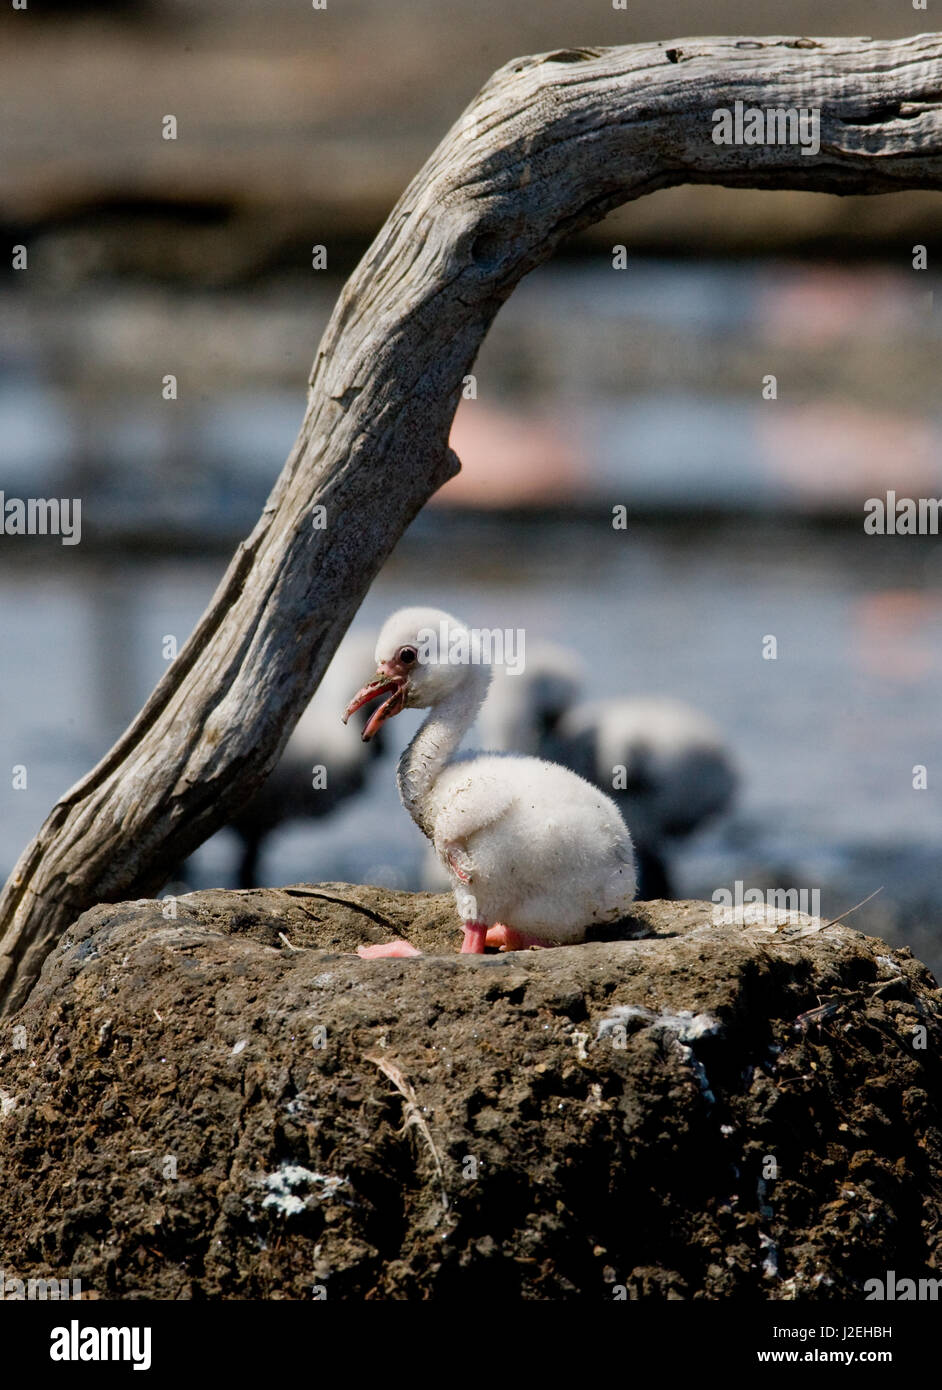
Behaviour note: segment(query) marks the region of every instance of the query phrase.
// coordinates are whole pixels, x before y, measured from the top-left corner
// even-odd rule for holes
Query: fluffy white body
[[[464,952],[483,951],[488,928],[504,929],[539,945],[580,942],[590,924],[616,920],[628,911],[637,889],[634,855],[630,834],[613,800],[569,769],[536,758],[494,754],[455,756],[463,737],[474,721],[491,682],[489,668],[475,660],[473,639],[454,617],[434,609],[405,609],[394,614],[383,627],[376,646],[377,675],[351,702],[347,714],[379,696],[387,697],[367,725],[363,738],[369,739],[383,721],[409,706],[431,711],[400,760],[397,779],[403,804],[429,839],[449,873],[465,932]],[[423,656],[423,633],[445,631],[467,639],[456,644],[470,659],[454,659],[448,649]],[[404,954],[401,950],[374,949],[371,954]]]
[[[579,698],[584,680],[583,666],[577,654],[556,644],[545,641],[527,641],[524,670],[510,674],[506,667],[496,666],[475,726],[481,746],[495,753],[510,753],[566,762],[558,753],[552,741],[552,733],[561,717]],[[423,887],[431,891],[447,891],[452,884],[447,864],[443,865],[430,841],[422,870]],[[593,777],[581,767],[572,767],[591,782]]]
[[[434,782],[426,808],[433,846],[451,878],[461,921],[478,921],[490,926],[501,923],[555,945],[583,940],[588,925],[616,920],[628,913],[636,891],[634,856],[629,832],[614,802],[582,778],[564,768],[537,758],[479,754],[448,763]]]

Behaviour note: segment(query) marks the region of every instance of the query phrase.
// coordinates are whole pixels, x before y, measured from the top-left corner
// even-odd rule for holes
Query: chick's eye
[[[403,647],[399,653],[399,660],[404,665],[411,665],[417,660],[417,653],[415,649],[410,647]]]

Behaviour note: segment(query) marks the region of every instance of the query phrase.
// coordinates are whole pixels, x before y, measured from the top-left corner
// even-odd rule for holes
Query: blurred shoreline
[[[311,243],[328,244],[334,270],[346,275],[409,181],[493,71],[519,56],[577,44],[595,46],[670,41],[705,33],[826,35],[900,37],[932,28],[932,15],[877,0],[832,0],[825,12],[812,0],[791,0],[785,25],[778,0],[729,0],[706,17],[699,0],[676,0],[667,14],[657,0],[633,0],[625,12],[585,0],[544,0],[536,7],[489,0],[350,0],[316,11],[290,0],[200,0],[104,0],[89,13],[47,0],[24,14],[0,11],[0,80],[4,93],[5,158],[0,173],[0,224],[10,242],[28,241],[49,276],[90,278],[120,275],[230,287],[310,264]],[[634,252],[714,257],[782,253],[893,256],[916,242],[931,244],[942,233],[942,209],[935,193],[918,191],[867,198],[687,186],[657,192],[619,210],[571,244],[578,253],[624,241]],[[180,122],[176,141],[163,140],[160,123],[168,112]]]
[[[794,518],[835,527],[862,525],[864,502],[892,487],[901,496],[942,496],[942,425],[937,366],[942,350],[942,290],[937,272],[915,272],[905,257],[893,266],[838,267],[819,262],[745,260],[735,265],[632,259],[623,273],[601,255],[593,261],[545,266],[529,276],[499,314],[474,365],[475,399],[461,400],[451,436],[463,472],[433,498],[431,510],[598,517],[620,504],[637,520],[678,517]],[[82,497],[85,545],[100,549],[227,550],[252,529],[301,425],[310,363],[342,282],[332,277],[279,280],[262,291],[162,292],[135,285],[84,288],[63,300],[32,278],[0,297],[0,483],[8,496]],[[172,367],[176,399],[164,399],[164,379]]]

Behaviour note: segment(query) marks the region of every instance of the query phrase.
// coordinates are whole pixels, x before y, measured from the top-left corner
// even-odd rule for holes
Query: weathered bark
[[[515,60],[495,74],[406,190],[340,297],[313,364],[307,410],[294,448],[253,533],[239,548],[202,621],[135,721],[98,767],[60,800],[14,870],[0,900],[0,1003],[9,1011],[23,1002],[53,941],[89,905],[155,892],[175,865],[223,823],[270,770],[375,574],[419,508],[458,467],[447,440],[461,385],[493,316],[521,277],[549,256],[560,240],[626,201],[684,181],[860,194],[942,186],[942,35],[924,35],[893,42],[858,39],[702,39],[601,50],[569,50]],[[712,112],[737,100],[761,107],[815,106],[821,109],[821,150],[813,157],[792,146],[718,146],[712,142]],[[313,527],[314,506],[326,508],[326,528]]]

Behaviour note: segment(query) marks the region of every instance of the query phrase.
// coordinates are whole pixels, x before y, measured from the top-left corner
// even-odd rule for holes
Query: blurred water
[[[474,366],[478,396],[459,407],[456,444],[466,470],[441,493],[444,500],[490,506],[559,498],[677,510],[703,505],[745,511],[845,512],[859,518],[864,499],[892,486],[902,495],[938,495],[942,489],[942,434],[937,371],[942,325],[940,276],[914,272],[905,256],[892,266],[756,261],[682,263],[638,258],[616,272],[607,253],[578,264],[552,263],[527,276],[499,313]],[[0,486],[10,495],[81,495],[89,541],[184,539],[228,548],[251,527],[297,434],[311,356],[341,283],[275,280],[265,286],[214,294],[123,283],[89,286],[64,297],[50,286],[0,288]],[[159,384],[168,360],[179,375],[180,399],[164,401]],[[762,396],[767,374],[778,382],[774,401]]]

